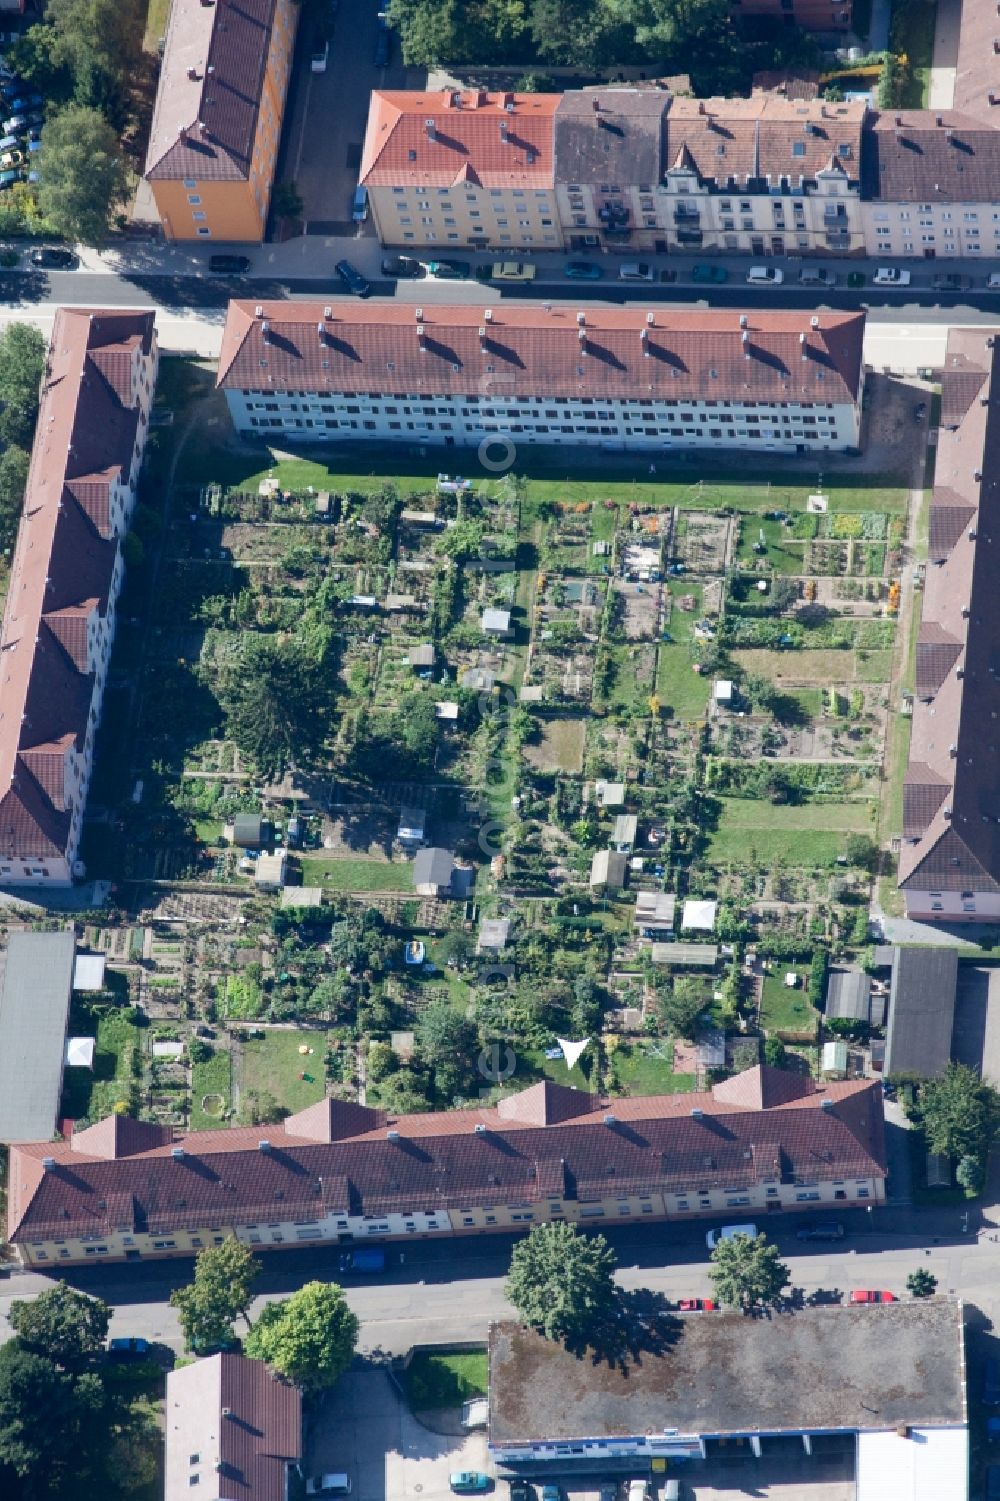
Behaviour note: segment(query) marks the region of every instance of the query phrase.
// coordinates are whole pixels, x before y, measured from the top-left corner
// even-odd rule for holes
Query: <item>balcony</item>
[[[824,238],[824,242],[827,249],[832,250],[847,251],[851,249],[851,236],[846,227],[841,230],[835,230],[827,229]]]
[[[687,245],[695,247],[701,246],[703,242],[703,231],[698,227],[686,227],[678,226],[676,230],[677,241],[679,245]]]
[[[620,202],[610,202],[602,205],[599,210],[599,218],[603,226],[609,230],[620,230],[627,226],[630,215],[628,207]]]
[[[686,205],[676,205],[673,214],[674,223],[679,227],[686,225],[696,227],[700,226],[700,211],[698,207]]]

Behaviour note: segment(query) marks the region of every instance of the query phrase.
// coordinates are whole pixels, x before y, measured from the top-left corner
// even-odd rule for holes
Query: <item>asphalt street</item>
[[[509,1313],[502,1289],[513,1237],[414,1241],[387,1247],[388,1269],[378,1280],[339,1276],[337,1248],[273,1252],[264,1257],[255,1315],[267,1300],[284,1297],[310,1279],[342,1280],[362,1324],[361,1349],[398,1354],[420,1341],[483,1338],[490,1322]],[[938,1277],[940,1291],[962,1295],[991,1322],[1000,1318],[1000,1229],[972,1215],[966,1232],[961,1209],[934,1212],[891,1209],[843,1217],[847,1234],[843,1242],[804,1244],[797,1239],[798,1217],[769,1217],[766,1228],[790,1267],[792,1284],[806,1293],[871,1287],[904,1294],[906,1274],[921,1265]],[[649,1288],[671,1299],[710,1294],[704,1223],[613,1228],[605,1232],[619,1259],[619,1280],[624,1289]],[[181,1349],[179,1326],[168,1301],[170,1290],[190,1279],[192,1262],[180,1260],[155,1264],[63,1270],[69,1282],[114,1304],[113,1334],[140,1336]],[[13,1297],[34,1296],[52,1283],[47,1277],[28,1272],[13,1274],[3,1286],[0,1314],[5,1314]],[[5,1317],[0,1323],[0,1341],[11,1336]]]

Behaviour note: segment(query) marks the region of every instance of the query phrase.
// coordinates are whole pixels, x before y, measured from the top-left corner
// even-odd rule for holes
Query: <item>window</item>
[[[187,200],[190,205],[199,206],[202,202],[200,195],[194,194],[188,194]]]
[[[183,184],[184,188],[188,190],[196,189],[198,185],[196,180],[192,179],[184,179]]]
[[[211,233],[210,229],[200,225],[197,230],[198,237],[209,237]]]
[[[200,1463],[200,1453],[194,1453],[189,1456],[189,1464],[194,1465]]]

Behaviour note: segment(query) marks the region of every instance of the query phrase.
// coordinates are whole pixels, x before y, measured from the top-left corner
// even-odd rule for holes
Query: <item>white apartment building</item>
[[[925,111],[889,112],[873,117],[866,132],[863,177],[864,244],[868,255],[897,257],[994,258],[1000,255],[1000,206],[997,201],[997,184],[1000,179],[1000,128],[967,112]]]
[[[489,440],[656,453],[710,446],[771,453],[820,452],[858,447],[862,393],[864,313],[752,313],[530,305],[391,306],[232,302],[227,317],[218,377],[238,433],[258,437],[285,435],[321,442],[349,438],[467,448]]]
[[[367,188],[370,210],[380,242],[393,247],[435,247],[442,255],[459,247],[551,250],[563,245],[556,210],[553,169],[552,120],[560,95],[472,92],[374,91],[358,181]]]
[[[0,636],[0,885],[65,885],[82,874],[77,855],[115,623],[115,607],[123,576],[122,543],[133,510],[155,386],[157,350],[153,313],[58,309],[42,385],[39,417]]]

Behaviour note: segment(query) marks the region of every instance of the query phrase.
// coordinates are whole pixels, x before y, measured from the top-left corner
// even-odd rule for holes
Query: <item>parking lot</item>
[[[389,66],[377,69],[374,59],[380,6],[377,0],[339,0],[325,73],[313,73],[310,64],[312,41],[304,24],[298,37],[276,181],[295,183],[304,203],[305,233],[312,235],[345,236],[359,230],[370,233],[370,226],[357,226],[352,222],[351,211],[368,114],[370,93],[373,89],[422,87],[424,71],[402,66],[398,34],[393,33]]]
[[[448,1479],[455,1470],[476,1470],[495,1476],[495,1467],[489,1460],[485,1431],[471,1434],[432,1432],[414,1417],[388,1373],[374,1366],[351,1369],[316,1409],[307,1427],[303,1468],[305,1475],[344,1470],[352,1481],[352,1501],[453,1501]],[[680,1501],[745,1501],[748,1496],[776,1501],[854,1501],[854,1441],[840,1436],[813,1440],[813,1455],[806,1455],[799,1439],[764,1439],[762,1458],[754,1458],[747,1443],[710,1443],[708,1458],[667,1467],[669,1475],[680,1479]],[[662,1501],[664,1474],[650,1476],[647,1466],[618,1461],[616,1476],[580,1475],[575,1478],[554,1466],[550,1473],[527,1472],[537,1495],[543,1484],[558,1484],[563,1501],[602,1501],[602,1483],[614,1486],[620,1498],[626,1491],[625,1472],[650,1478],[652,1501]],[[507,1501],[508,1481],[495,1479],[490,1493]],[[442,1415],[441,1427],[449,1426],[450,1415]]]

